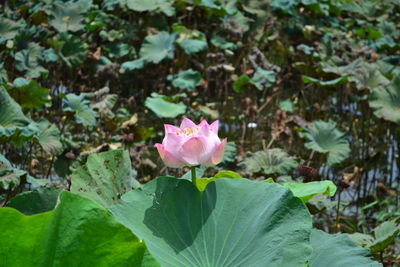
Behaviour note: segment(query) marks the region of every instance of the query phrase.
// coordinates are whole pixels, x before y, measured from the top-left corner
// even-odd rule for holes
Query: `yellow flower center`
[[[193,127],[191,128],[177,129],[176,132],[176,134],[180,135],[184,135],[188,137],[192,137],[196,135],[197,135],[197,134],[199,130],[197,127]]]

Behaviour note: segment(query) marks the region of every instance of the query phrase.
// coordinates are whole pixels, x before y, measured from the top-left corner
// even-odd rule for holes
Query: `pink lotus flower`
[[[221,162],[223,158],[224,150],[226,143],[226,138],[221,141],[218,136],[218,129],[219,121],[215,121],[210,126],[204,119],[200,124],[196,125],[191,119],[184,118],[179,128],[171,125],[165,124],[165,135],[162,144],[154,144],[167,167],[178,168],[185,166],[210,165],[215,165]]]

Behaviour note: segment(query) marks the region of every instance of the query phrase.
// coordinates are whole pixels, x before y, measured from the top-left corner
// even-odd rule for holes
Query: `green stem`
[[[192,167],[191,168],[191,174],[192,178],[192,182],[197,188],[196,179],[196,167],[194,166]]]

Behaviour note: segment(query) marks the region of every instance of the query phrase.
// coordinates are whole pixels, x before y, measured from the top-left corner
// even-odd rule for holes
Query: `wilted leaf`
[[[184,103],[180,102],[176,104],[177,103],[172,103],[163,99],[162,97],[158,96],[155,97],[151,96],[153,97],[147,97],[145,102],[145,106],[154,112],[158,117],[163,118],[174,118],[181,114],[182,114],[186,112],[186,106]]]
[[[71,186],[71,191],[81,194],[89,198],[106,207],[119,202],[122,195],[127,192],[139,186],[139,184],[136,180],[136,171],[132,167],[128,152],[120,150],[112,150],[110,151],[89,155],[86,164],[75,170],[72,175]]]

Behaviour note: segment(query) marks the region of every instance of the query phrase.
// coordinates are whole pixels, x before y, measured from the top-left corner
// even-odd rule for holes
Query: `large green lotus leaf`
[[[90,103],[89,101],[84,98],[86,98],[85,94],[76,95],[71,93],[66,95],[65,99],[63,101],[63,107],[64,111],[69,111],[74,112],[75,116],[76,122],[82,124],[86,126],[93,126],[96,124],[96,120],[97,116],[96,112],[91,109],[89,105]]]
[[[44,212],[53,210],[57,203],[58,198],[62,190],[54,188],[41,188],[37,190],[24,192],[11,199],[7,206],[16,209],[22,213],[26,215],[31,215]]]
[[[155,96],[157,97],[147,97],[145,102],[145,106],[154,112],[158,117],[163,118],[174,118],[181,114],[185,113],[186,111],[186,106],[185,104],[181,102],[177,103],[172,103],[166,100],[165,100],[161,97]]]
[[[369,247],[372,252],[380,252],[382,251],[386,248],[393,242],[400,232],[400,226],[398,225],[393,221],[386,221],[381,224],[374,229],[375,240],[374,241]]]
[[[148,253],[145,245],[126,228],[117,222],[106,209],[86,198],[65,191],[60,194],[60,203],[55,210],[30,216],[26,216],[12,208],[0,208],[0,258],[2,265],[12,267],[22,266],[26,267],[33,266],[88,266],[158,266]]]
[[[38,109],[51,102],[49,98],[49,89],[43,88],[38,82],[33,80],[29,81],[23,78],[18,78],[14,80],[12,85],[5,85],[10,95],[14,99],[20,104],[23,109]]]
[[[15,66],[17,70],[23,73],[27,76],[31,78],[35,78],[39,77],[42,73],[46,73],[48,72],[45,68],[40,65],[39,61],[42,57],[43,47],[36,43],[29,43],[27,48],[16,53],[14,57],[16,62]]]
[[[167,177],[160,177],[146,184],[142,188],[129,192],[123,197],[124,203],[112,207],[111,211],[118,220],[132,230],[135,234],[144,239],[150,251],[163,266],[216,266],[220,267],[247,266],[304,266],[310,255],[309,236],[311,225],[311,217],[301,200],[293,196],[289,190],[277,184],[269,184],[256,182],[245,179],[219,179],[208,184],[205,190],[201,193],[190,181]]]
[[[331,165],[336,164],[341,162],[347,158],[350,152],[349,143],[345,136],[341,131],[336,128],[336,123],[330,120],[326,122],[319,120],[313,121],[311,125],[306,129],[303,135],[307,138],[308,142],[305,144],[306,148],[322,153],[328,153],[327,165]]]
[[[52,9],[51,14],[53,18],[50,21],[50,25],[52,25],[57,31],[61,32],[65,32],[70,31],[75,32],[80,30],[84,28],[84,24],[85,14],[91,6],[92,0],[79,0],[77,1],[71,1],[67,2],[57,1],[54,2],[54,6]]]
[[[36,127],[31,122],[23,113],[21,107],[15,101],[13,98],[11,98],[7,91],[4,87],[0,85],[0,143],[7,142],[11,140],[15,142],[20,141],[22,142],[32,137],[37,131]]]
[[[0,44],[6,41],[6,40],[13,39],[16,35],[17,34],[20,27],[19,23],[13,21],[6,18],[0,17]]]
[[[241,163],[245,168],[246,173],[251,174],[259,172],[262,172],[266,174],[276,174],[281,175],[286,174],[296,168],[300,163],[299,159],[295,157],[289,156],[287,152],[281,149],[276,148],[272,149],[268,149],[263,151],[259,151],[252,154]]]
[[[189,70],[183,71],[178,73],[174,80],[172,81],[172,85],[175,87],[188,90],[188,91],[193,92],[198,85],[199,87],[202,78],[200,73],[191,69],[187,69]]]
[[[140,50],[140,57],[144,60],[149,62],[158,63],[162,61],[163,59],[168,58],[170,59],[174,57],[174,42],[176,38],[176,34],[170,34],[167,32],[161,32],[154,35],[147,36],[144,41]]]
[[[194,54],[202,51],[206,49],[207,49],[208,45],[206,41],[205,40],[189,39],[185,39],[187,40],[182,40],[179,44],[187,54]]]
[[[57,155],[62,152],[63,146],[61,142],[61,135],[60,131],[55,124],[53,124],[46,120],[43,120],[39,122],[38,121],[37,126],[39,131],[37,135],[37,139],[40,145],[42,146],[43,150],[50,154]]]
[[[139,186],[139,184],[136,180],[136,171],[132,169],[130,157],[128,151],[118,150],[113,150],[109,151],[90,155],[89,156],[85,165],[80,167],[73,172],[71,183],[71,191],[81,194],[96,201],[103,206],[108,207],[118,202],[123,194]]]
[[[303,202],[307,202],[309,200],[314,196],[318,194],[324,194],[328,196],[333,196],[336,192],[336,188],[335,184],[331,181],[327,180],[323,181],[317,181],[305,183],[296,183],[292,182],[281,184],[284,186],[290,189],[295,196],[300,198]]]
[[[145,0],[147,1],[139,0],[126,0],[126,4],[129,9],[140,12],[149,11],[149,12],[154,11],[158,11],[163,12],[166,16],[171,16],[175,15],[175,9],[171,0]]]
[[[364,248],[360,247],[345,234],[336,234],[332,235],[319,230],[312,229],[310,239],[313,250],[310,262],[310,267],[320,267],[324,266],[335,267],[342,267],[346,266],[357,267],[378,267],[382,266],[380,263],[376,262],[369,258],[370,256],[369,250]]]
[[[377,117],[397,123],[400,123],[400,75],[398,75],[393,81],[391,85],[385,88],[380,87],[373,90],[372,91],[369,102],[369,105],[375,110],[374,113]]]

